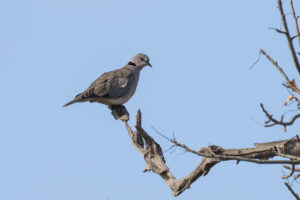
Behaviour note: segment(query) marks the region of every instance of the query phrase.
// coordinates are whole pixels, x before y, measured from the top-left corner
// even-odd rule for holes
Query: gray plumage
[[[109,106],[116,105],[121,105],[127,102],[134,94],[138,83],[140,71],[147,65],[152,67],[149,61],[149,57],[146,55],[141,53],[134,56],[127,65],[126,64],[123,68],[108,72],[105,73],[98,78],[83,92],[75,96],[73,100],[64,105],[64,107],[72,104],[78,102],[87,102],[85,101],[94,102],[98,102]]]

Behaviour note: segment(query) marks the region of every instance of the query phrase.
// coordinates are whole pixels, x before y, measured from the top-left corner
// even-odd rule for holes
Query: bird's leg
[[[129,119],[129,114],[125,106],[123,105],[111,105],[107,107],[112,111],[111,113],[117,121],[119,119],[123,121],[128,121]]]

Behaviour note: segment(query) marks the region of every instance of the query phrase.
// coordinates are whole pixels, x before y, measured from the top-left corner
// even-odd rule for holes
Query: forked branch
[[[201,177],[207,175],[212,167],[222,161],[234,160],[238,162],[242,161],[260,164],[291,164],[293,165],[300,164],[300,142],[296,137],[288,140],[277,141],[265,143],[258,143],[254,144],[254,148],[230,149],[223,149],[222,147],[214,145],[202,148],[198,151],[193,150],[185,145],[173,139],[169,139],[173,144],[182,148],[187,151],[203,157],[201,161],[195,169],[184,177],[177,179],[171,172],[169,168],[166,164],[163,152],[160,146],[142,127],[141,119],[142,119],[140,110],[137,111],[135,130],[134,132],[128,124],[128,120],[122,120],[134,147],[143,155],[146,165],[144,172],[151,171],[159,175],[166,183],[172,191],[173,196],[178,196],[187,189],[190,188],[191,184]],[[113,109],[118,109],[119,112],[112,112],[114,113],[128,113],[124,106]],[[274,160],[269,160],[277,156],[288,159]],[[129,116],[117,116],[118,119],[129,119]],[[126,110],[120,112],[120,108]]]
[[[184,149],[187,151],[202,157],[201,161],[195,169],[184,177],[177,179],[171,172],[169,168],[166,164],[162,149],[158,143],[142,128],[142,117],[139,109],[137,113],[136,118],[135,132],[128,124],[129,114],[124,106],[114,106],[110,108],[114,117],[123,121],[126,129],[133,145],[143,156],[146,163],[146,166],[144,172],[151,171],[159,175],[166,183],[172,191],[174,196],[178,196],[187,189],[190,188],[191,184],[201,177],[207,175],[215,165],[223,161],[235,160],[238,164],[240,161],[249,162],[260,164],[290,164],[292,167],[285,166],[285,168],[291,170],[288,175],[281,177],[287,179],[293,176],[294,173],[300,170],[295,166],[300,164],[300,141],[298,137],[286,140],[276,141],[264,143],[255,143],[253,148],[230,149],[225,149],[220,146],[213,145],[201,148],[199,151],[194,150],[185,145],[180,143],[174,139],[168,139],[171,143]],[[293,5],[293,1],[291,0],[291,7],[297,33],[295,36],[291,36],[283,9],[281,0],[278,0],[278,6],[283,24],[284,30],[274,29],[277,32],[286,36],[295,66],[300,74],[300,67],[297,55],[293,43],[293,39],[298,38],[300,47],[300,35],[297,20],[298,20]],[[300,116],[300,114],[293,116],[290,121],[286,122],[283,121],[284,115],[281,116],[281,120],[277,120],[265,110],[265,109],[262,103],[261,107],[268,119],[265,123],[266,127],[277,125],[282,125],[286,130],[286,127],[292,125]],[[300,94],[300,91],[295,83],[291,80],[288,77],[283,70],[262,48],[260,51],[279,71],[283,76],[286,82],[284,86],[296,93]],[[291,192],[297,200],[299,200],[299,196],[293,190],[289,184],[285,183],[286,186]],[[294,175],[294,179],[297,179],[300,175]],[[279,157],[282,159],[275,159]]]
[[[295,25],[297,35],[295,36],[298,37],[299,46],[300,48],[300,34],[298,22],[299,16],[297,16],[294,8],[293,1],[294,0],[291,0],[290,4],[291,6],[292,13]]]
[[[278,0],[278,8],[280,12],[281,17],[285,32],[285,33],[289,46],[293,59],[296,68],[297,68],[299,75],[300,73],[300,66],[296,52],[292,41],[293,40],[290,34],[290,33],[286,19],[286,16],[283,10],[282,3],[282,1],[280,0]]]
[[[290,80],[286,74],[283,70],[278,64],[278,62],[274,60],[262,49],[261,48],[260,53],[261,53],[274,65],[283,76],[286,82],[287,83],[283,84],[286,88],[290,89],[295,92],[299,94],[300,94],[300,89],[297,87],[295,85],[292,80],[291,82]]]
[[[283,121],[284,117],[284,115],[281,115],[281,117],[280,121],[272,117],[274,116],[270,114],[264,107],[262,103],[260,103],[260,105],[268,120],[266,122],[265,120],[265,125],[263,126],[267,127],[271,127],[276,125],[280,125],[284,127],[284,131],[286,132],[286,127],[289,126],[293,125],[293,124],[296,120],[296,119],[300,118],[300,114],[298,114],[294,116],[289,120],[291,121],[285,122]]]

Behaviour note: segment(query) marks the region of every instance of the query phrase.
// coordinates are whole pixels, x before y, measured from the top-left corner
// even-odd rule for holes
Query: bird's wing
[[[100,98],[116,98],[121,97],[128,93],[130,88],[131,83],[133,83],[134,79],[134,75],[132,71],[127,69],[122,68],[117,70],[105,73],[102,75],[97,79],[89,86],[87,90],[80,94],[80,101],[86,101],[95,99]]]

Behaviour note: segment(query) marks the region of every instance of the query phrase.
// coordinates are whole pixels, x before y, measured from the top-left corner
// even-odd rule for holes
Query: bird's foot
[[[112,111],[111,113],[117,121],[119,119],[123,121],[128,121],[129,119],[129,114],[125,106],[123,105],[112,105],[108,106],[111,111]]]

